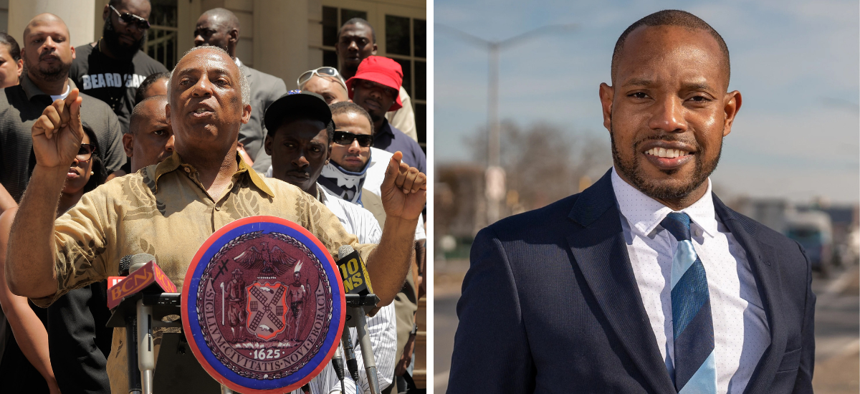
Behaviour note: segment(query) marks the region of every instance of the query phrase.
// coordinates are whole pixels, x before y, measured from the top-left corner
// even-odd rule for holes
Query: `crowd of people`
[[[368,321],[380,385],[386,393],[406,392],[413,360],[417,301],[423,294],[426,185],[426,158],[416,139],[414,115],[408,95],[402,86],[403,71],[397,62],[377,55],[374,28],[364,19],[350,19],[341,28],[336,46],[340,67],[321,67],[300,74],[292,91],[284,80],[248,67],[235,55],[240,35],[239,19],[229,10],[218,8],[203,12],[194,28],[194,48],[183,56],[172,71],[142,51],[152,9],[148,0],[113,0],[103,9],[104,28],[100,40],[73,48],[65,21],[49,13],[34,16],[18,41],[10,34],[0,33],[0,119],[0,364],[0,392],[91,393],[128,392],[125,331],[105,328],[110,313],[106,305],[106,276],[117,275],[120,257],[140,253],[152,253],[171,280],[180,287],[192,256],[207,237],[235,218],[259,215],[279,216],[298,223],[316,235],[336,259],[339,245],[350,244],[367,260],[367,270],[380,303]],[[330,366],[310,383],[311,393],[330,393],[342,389]],[[346,392],[371,392],[363,369],[358,383],[347,377]]]

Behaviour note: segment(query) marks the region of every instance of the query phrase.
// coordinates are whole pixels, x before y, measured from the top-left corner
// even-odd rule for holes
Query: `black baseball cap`
[[[314,92],[292,90],[279,98],[268,107],[264,115],[264,124],[268,130],[267,133],[272,133],[278,129],[285,118],[302,119],[309,119],[321,121],[327,127],[332,120],[331,110],[322,96]]]

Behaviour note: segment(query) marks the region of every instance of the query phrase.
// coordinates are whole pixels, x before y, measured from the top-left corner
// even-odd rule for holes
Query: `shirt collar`
[[[187,168],[191,171],[197,171],[191,164],[183,163],[178,153],[174,151],[172,155],[157,165],[155,172],[155,189],[157,193],[158,182],[159,178],[165,174],[176,170],[182,167]],[[272,197],[276,197],[262,178],[250,167],[242,160],[241,156],[237,153],[238,169],[234,175],[243,173],[247,173],[252,183],[262,191]]]
[[[667,215],[673,211],[672,209],[646,195],[620,178],[613,165],[611,176],[612,185],[619,209],[630,225],[631,229],[643,235],[651,234]],[[704,196],[688,207],[680,210],[689,216],[693,222],[711,237],[716,236],[718,225],[713,203],[711,182],[708,178],[708,187]]]
[[[40,95],[51,97],[46,93],[45,93],[38,88],[32,80],[30,80],[26,72],[23,72],[20,79],[20,84],[26,95],[28,100],[32,100],[33,97]],[[72,80],[68,78],[68,91],[71,91],[71,89],[76,89],[76,86]]]
[[[374,140],[383,134],[387,134],[394,137],[394,133],[391,125],[386,118],[383,117],[383,124],[381,128],[379,133],[374,133]]]

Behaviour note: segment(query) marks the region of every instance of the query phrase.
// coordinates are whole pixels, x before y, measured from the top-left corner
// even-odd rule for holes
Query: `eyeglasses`
[[[304,85],[315,75],[316,75],[322,78],[333,78],[345,88],[346,88],[345,82],[341,76],[335,68],[331,67],[320,67],[313,70],[309,70],[301,74],[297,80],[297,84],[300,89],[304,89]]]
[[[372,142],[372,135],[358,134],[354,134],[347,131],[335,131],[333,141],[338,144],[347,146],[351,145],[354,140],[358,140],[359,146],[364,147],[370,147]]]
[[[91,144],[81,144],[78,152],[75,158],[80,161],[88,161],[91,159],[92,155],[96,150],[96,146]]]
[[[118,15],[120,20],[126,24],[136,24],[138,28],[142,30],[146,30],[151,27],[150,23],[144,18],[130,13],[121,13],[117,10],[111,5],[108,6]]]

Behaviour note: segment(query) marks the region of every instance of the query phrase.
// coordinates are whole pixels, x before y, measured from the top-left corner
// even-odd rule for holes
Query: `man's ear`
[[[371,54],[372,55],[377,55],[378,47],[376,43],[374,41],[373,46],[373,48]]]
[[[267,155],[272,156],[272,151],[273,137],[267,133],[267,134],[264,141],[264,148]]]
[[[234,42],[232,43],[237,43],[239,38],[239,30],[234,28],[228,33],[229,37],[229,41]]]
[[[611,131],[611,123],[612,107],[614,96],[614,89],[610,86],[605,83],[601,83],[599,90],[599,95],[601,103],[604,127],[609,131]]]
[[[122,134],[122,142],[123,148],[127,157],[129,158],[133,157],[133,145],[134,137],[132,132]]]
[[[242,123],[246,124],[249,122],[251,114],[251,106],[252,105],[248,104],[243,106]]]
[[[103,21],[107,19],[109,16],[110,11],[109,4],[105,4],[103,11],[103,16],[102,14]]]
[[[166,122],[168,126],[172,130],[173,130],[171,120],[171,112],[169,103],[165,104],[165,110]]]
[[[724,111],[725,115],[725,121],[723,133],[724,137],[730,134],[733,121],[742,104],[742,97],[739,91],[735,90],[726,94],[725,99]]]

